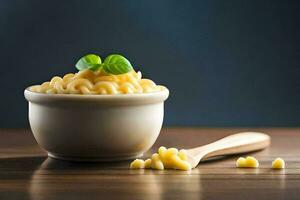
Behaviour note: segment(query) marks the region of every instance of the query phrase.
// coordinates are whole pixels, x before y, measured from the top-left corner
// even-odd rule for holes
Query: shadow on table
[[[129,166],[127,161],[101,162],[79,162],[59,160],[48,157],[35,171],[31,176],[29,192],[31,199],[37,199],[41,200],[46,199],[99,199],[103,193],[103,187],[109,187],[110,184],[107,183],[107,177],[112,177],[125,174]]]
[[[56,191],[61,186],[67,190],[69,185],[68,181],[73,182],[72,178],[75,174],[75,180],[79,176],[81,181],[88,177],[95,176],[108,173],[105,171],[112,171],[109,173],[114,173],[113,170],[118,171],[122,168],[127,169],[128,161],[123,162],[89,163],[71,162],[52,159],[44,155],[33,156],[25,155],[22,157],[10,157],[0,158],[0,177],[2,186],[0,186],[0,199],[50,199],[62,199],[56,195]],[[81,187],[76,185],[75,191]],[[74,188],[74,184],[71,188]],[[80,198],[75,196],[74,198]],[[71,194],[67,192],[66,194]],[[75,185],[76,181],[74,181]]]
[[[169,176],[163,171],[141,170],[129,170],[128,161],[118,162],[94,163],[87,163],[63,161],[51,158],[47,158],[35,171],[32,175],[30,181],[29,193],[31,199],[37,199],[41,200],[46,199],[100,199],[105,197],[108,199],[156,199],[163,199],[171,194],[180,191],[190,191],[186,197],[200,199],[202,194],[194,191],[199,191],[201,179],[196,176],[190,176],[190,172],[176,171],[169,171],[175,176]],[[173,192],[173,187],[178,189]]]

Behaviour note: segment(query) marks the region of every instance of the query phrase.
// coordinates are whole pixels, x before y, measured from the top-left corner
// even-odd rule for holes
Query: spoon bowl
[[[201,160],[212,157],[219,156],[235,154],[239,154],[254,151],[261,150],[269,146],[271,141],[270,136],[266,134],[257,132],[243,132],[228,136],[209,144],[202,146],[190,149],[186,149],[187,160],[191,165],[193,169],[198,165]]]

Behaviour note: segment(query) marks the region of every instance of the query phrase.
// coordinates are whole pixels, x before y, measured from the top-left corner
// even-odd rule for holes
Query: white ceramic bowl
[[[28,88],[24,91],[25,97],[29,103],[29,120],[32,132],[38,144],[47,151],[50,157],[67,160],[84,161],[118,160],[131,159],[140,156],[152,146],[156,140],[160,132],[163,120],[164,110],[164,103],[170,92],[166,89],[160,92],[137,94],[103,95],[83,95],[61,94],[47,94],[32,92]]]

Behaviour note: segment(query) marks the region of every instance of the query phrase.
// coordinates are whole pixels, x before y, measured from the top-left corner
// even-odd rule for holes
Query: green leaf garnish
[[[103,62],[102,66],[105,72],[116,75],[121,74],[127,73],[134,69],[133,68],[131,64],[126,58],[121,55],[116,54],[112,54],[105,58],[104,62]]]
[[[100,68],[101,66],[101,59],[98,55],[92,54],[88,54],[90,55],[87,55],[81,58],[76,64],[76,68],[79,70],[89,69],[94,71]]]

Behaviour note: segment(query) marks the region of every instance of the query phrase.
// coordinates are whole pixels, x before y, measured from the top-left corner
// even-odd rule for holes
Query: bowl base
[[[85,162],[100,162],[115,161],[130,160],[142,157],[143,155],[143,153],[139,154],[129,155],[122,156],[104,157],[79,157],[69,156],[59,155],[51,153],[48,153],[48,156],[55,159],[63,160],[68,161]]]

